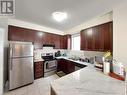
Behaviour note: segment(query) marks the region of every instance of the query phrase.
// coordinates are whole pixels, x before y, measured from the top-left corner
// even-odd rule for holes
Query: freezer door
[[[33,45],[31,44],[15,43],[11,44],[10,44],[9,48],[10,46],[10,51],[9,49],[10,53],[10,58],[20,57],[33,56]]]
[[[10,58],[9,67],[9,90],[11,90],[24,85],[31,83],[34,81],[33,72],[33,57],[29,57],[27,58],[19,58],[13,59],[11,60]]]

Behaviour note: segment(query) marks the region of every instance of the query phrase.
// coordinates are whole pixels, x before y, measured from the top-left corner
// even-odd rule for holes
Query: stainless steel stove
[[[54,53],[42,53],[42,57],[44,60],[44,77],[45,77],[55,74],[57,70],[57,61],[53,54]]]

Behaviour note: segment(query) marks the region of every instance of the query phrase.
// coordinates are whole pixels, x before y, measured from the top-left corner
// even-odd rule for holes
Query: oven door
[[[53,60],[49,61],[45,61],[44,64],[44,72],[49,72],[57,69],[57,61],[56,60]]]

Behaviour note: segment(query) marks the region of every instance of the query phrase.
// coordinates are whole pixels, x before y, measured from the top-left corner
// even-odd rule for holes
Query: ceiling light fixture
[[[63,12],[56,12],[52,13],[53,18],[57,21],[60,22],[67,18],[67,13]]]

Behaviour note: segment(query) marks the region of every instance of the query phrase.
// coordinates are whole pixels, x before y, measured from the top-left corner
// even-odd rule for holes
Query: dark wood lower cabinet
[[[57,72],[62,71],[63,71],[65,67],[64,68],[64,63],[65,63],[64,59],[59,59],[61,60],[57,60]]]
[[[34,62],[34,79],[38,79],[39,78],[44,77],[44,66],[43,61],[38,61],[40,62]]]
[[[71,61],[69,61],[64,59],[60,59],[59,61],[58,59],[58,64],[57,71],[62,71],[67,74],[71,73],[75,71],[75,64]]]
[[[71,61],[67,61],[67,72],[68,74],[74,72],[75,70],[75,63],[74,63]]]

